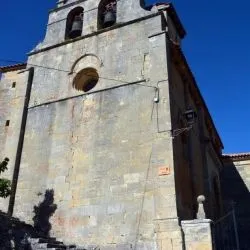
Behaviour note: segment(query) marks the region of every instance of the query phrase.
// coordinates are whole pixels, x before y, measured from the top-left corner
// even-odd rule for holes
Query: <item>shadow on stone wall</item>
[[[250,193],[246,185],[244,180],[243,180],[233,162],[230,162],[225,165],[221,174],[221,181],[222,193],[224,202],[224,206],[225,212],[232,210],[232,204],[234,205],[236,216],[238,230],[240,247],[241,250],[249,250],[250,242],[249,231],[250,233]],[[237,167],[241,169],[241,166]]]
[[[29,250],[30,246],[28,242],[28,238],[31,237],[36,237],[37,235],[33,227],[15,218],[9,217],[7,214],[0,212],[0,249],[3,250],[15,249],[22,250]]]
[[[50,190],[46,190],[44,197],[44,199],[38,206],[34,206],[34,214],[35,214],[33,218],[34,223],[34,227],[38,234],[42,237],[49,237],[49,234],[52,227],[49,220],[52,215],[53,215],[57,208],[57,206],[58,205],[54,204],[54,190],[52,189]]]
[[[0,211],[0,250],[18,249],[19,250],[29,250],[31,249],[28,238],[49,237],[49,233],[52,227],[49,221],[50,217],[53,215],[57,208],[57,206],[54,202],[54,190],[46,190],[44,197],[44,199],[38,206],[34,206],[34,215],[33,219],[34,223],[34,227],[23,222],[16,218],[10,217],[6,214]]]

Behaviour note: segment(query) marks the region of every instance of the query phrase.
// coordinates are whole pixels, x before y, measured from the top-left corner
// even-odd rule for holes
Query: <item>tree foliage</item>
[[[0,178],[0,197],[5,198],[6,198],[10,195],[11,189],[11,182],[8,180],[4,178]],[[5,158],[3,162],[0,163],[0,174],[2,173],[8,169],[7,167],[9,160],[8,158]]]

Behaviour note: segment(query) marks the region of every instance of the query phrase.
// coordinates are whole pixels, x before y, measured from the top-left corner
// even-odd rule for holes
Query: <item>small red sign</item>
[[[161,176],[166,175],[170,175],[170,167],[163,166],[165,167],[159,167],[158,170],[158,175]]]

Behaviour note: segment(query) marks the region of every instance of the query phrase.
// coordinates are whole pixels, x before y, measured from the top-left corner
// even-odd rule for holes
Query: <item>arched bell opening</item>
[[[83,17],[84,9],[81,7],[76,7],[76,8],[70,11],[67,17],[66,28],[65,37],[66,41],[68,39],[73,39],[77,37],[81,36],[82,32],[83,24]]]
[[[101,29],[113,26],[116,22],[117,6],[117,1],[115,0],[102,0],[99,5],[98,10],[98,29]]]
[[[93,68],[86,68],[78,72],[73,81],[73,87],[77,90],[87,92],[94,88],[95,87],[99,80],[99,76],[97,70]]]

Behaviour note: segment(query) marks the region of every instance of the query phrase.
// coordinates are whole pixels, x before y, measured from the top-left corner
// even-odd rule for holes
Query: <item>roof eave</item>
[[[27,63],[21,63],[19,64],[10,65],[4,66],[0,66],[0,73],[6,73],[8,72],[21,70],[26,68],[27,67]]]
[[[248,152],[246,153],[230,154],[224,154],[222,155],[222,159],[226,161],[229,160],[233,161],[237,161],[250,160],[250,152]]]
[[[159,8],[158,7],[159,12],[161,10],[166,10],[168,14],[171,18],[174,23],[179,34],[181,39],[183,39],[186,35],[186,31],[181,21],[180,20],[179,16],[178,16],[176,11],[172,3],[155,3],[156,6],[162,5],[165,7]]]
[[[185,29],[181,21],[180,20],[179,16],[178,16],[176,11],[172,3],[169,3],[168,6],[170,7],[168,7],[170,11],[168,13],[174,22],[178,31],[180,35],[181,39],[183,39],[186,35],[187,34]]]
[[[175,51],[177,51],[182,59],[183,62],[185,66],[185,68],[189,75],[191,80],[192,80],[193,86],[202,105],[206,113],[206,115],[211,124],[212,127],[219,142],[221,149],[224,149],[224,146],[219,134],[217,130],[211,115],[204,99],[199,89],[198,85],[194,76],[187,62],[187,60],[179,44],[175,44],[172,40],[171,42],[171,47],[175,49]]]

